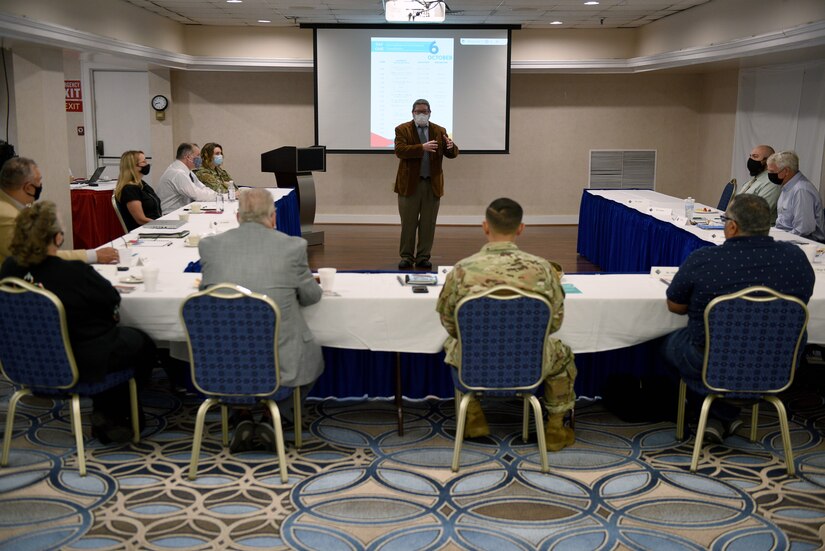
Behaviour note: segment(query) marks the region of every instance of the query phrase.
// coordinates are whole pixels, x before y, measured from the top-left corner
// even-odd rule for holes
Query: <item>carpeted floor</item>
[[[383,400],[311,400],[308,406],[303,449],[288,446],[289,484],[280,484],[275,454],[256,452],[231,455],[220,447],[218,408],[207,421],[211,437],[204,442],[199,479],[191,483],[186,477],[197,401],[182,401],[166,392],[162,381],[141,396],[150,421],[139,445],[105,446],[87,439],[88,477],[78,477],[67,409],[50,401],[26,400],[15,426],[10,467],[0,469],[0,549],[277,549],[536,549],[713,549],[726,550],[821,549],[825,543],[825,402],[822,391],[825,371],[820,368],[802,373],[786,401],[793,415],[792,432],[799,477],[786,476],[778,426],[771,406],[762,406],[758,442],[748,442],[749,423],[722,445],[706,447],[697,474],[688,473],[692,441],[675,442],[673,423],[631,424],[621,422],[598,403],[580,400],[576,412],[576,446],[550,455],[551,473],[540,474],[535,440],[525,444],[520,439],[521,406],[514,402],[485,403],[494,436],[465,443],[460,472],[450,472],[455,421],[452,400],[407,401],[405,437],[396,436],[393,404]],[[7,402],[10,386],[0,381],[0,396]]]

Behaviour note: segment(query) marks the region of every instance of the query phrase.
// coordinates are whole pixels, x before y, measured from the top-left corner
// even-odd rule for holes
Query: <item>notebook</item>
[[[143,225],[141,229],[176,229],[185,224],[187,222],[183,220],[168,220],[161,219],[157,220],[154,220],[150,222]]]

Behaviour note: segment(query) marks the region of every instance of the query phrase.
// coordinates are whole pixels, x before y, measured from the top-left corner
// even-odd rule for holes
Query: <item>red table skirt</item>
[[[109,190],[97,191],[86,189],[71,190],[72,222],[75,249],[94,249],[125,234],[112,206],[111,199],[113,191]]]

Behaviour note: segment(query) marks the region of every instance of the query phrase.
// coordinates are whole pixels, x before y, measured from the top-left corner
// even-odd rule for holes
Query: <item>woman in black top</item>
[[[55,294],[64,306],[69,336],[81,380],[91,382],[100,381],[107,373],[134,367],[139,387],[145,383],[156,363],[156,352],[154,343],[146,334],[136,329],[118,326],[118,311],[120,296],[115,288],[91,266],[81,261],[67,261],[58,257],[56,253],[65,240],[54,202],[40,200],[21,212],[16,219],[14,233],[10,247],[12,256],[8,257],[0,268],[0,278],[12,276],[22,278]],[[128,385],[124,384],[94,396],[92,423],[95,436],[105,443],[109,441],[129,441],[132,435],[129,408]]]
[[[148,175],[151,167],[142,151],[131,150],[124,153],[121,158],[119,177],[114,193],[119,210],[128,230],[132,231],[138,227],[162,216],[161,201],[151,186],[142,180],[142,176]]]

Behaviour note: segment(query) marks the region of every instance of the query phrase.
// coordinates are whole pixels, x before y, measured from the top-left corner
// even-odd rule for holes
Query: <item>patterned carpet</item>
[[[15,425],[10,466],[0,470],[0,549],[308,549],[488,549],[493,550],[560,549],[713,549],[724,550],[821,549],[825,544],[825,401],[822,393],[825,369],[807,370],[787,398],[798,473],[796,479],[786,476],[778,425],[771,407],[762,406],[758,442],[748,442],[748,424],[723,444],[705,448],[697,474],[688,473],[692,442],[675,442],[673,423],[631,424],[621,422],[598,402],[580,401],[576,412],[576,446],[550,455],[551,473],[540,474],[535,440],[524,444],[520,437],[521,405],[507,402],[485,404],[494,435],[465,443],[459,474],[450,470],[455,421],[452,400],[407,401],[405,437],[396,436],[393,404],[384,400],[310,400],[303,449],[288,448],[289,484],[280,484],[275,454],[250,452],[232,456],[220,446],[217,408],[210,418],[197,481],[186,478],[197,401],[182,401],[166,392],[162,380],[141,395],[150,419],[142,440],[138,445],[106,446],[87,439],[88,477],[78,477],[67,409],[50,401],[27,399]],[[0,382],[4,411],[10,385]]]

